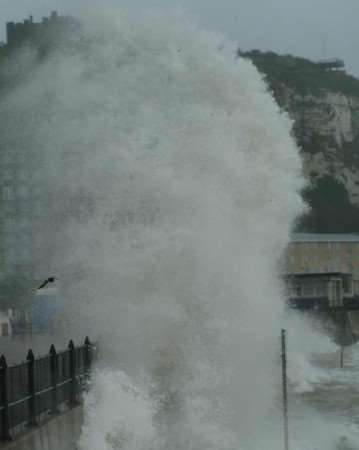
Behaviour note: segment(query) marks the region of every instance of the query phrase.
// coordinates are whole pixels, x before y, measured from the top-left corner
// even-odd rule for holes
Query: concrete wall
[[[76,450],[76,442],[80,436],[83,417],[82,407],[79,406],[48,421],[39,427],[27,432],[23,435],[18,437],[11,442],[0,444],[0,450]]]

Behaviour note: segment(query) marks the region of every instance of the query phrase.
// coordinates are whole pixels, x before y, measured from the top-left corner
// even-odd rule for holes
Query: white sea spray
[[[284,303],[279,263],[288,241],[293,222],[303,208],[300,191],[303,185],[299,153],[291,134],[291,121],[277,106],[258,72],[250,62],[236,57],[236,47],[219,35],[202,31],[182,14],[165,13],[129,20],[118,14],[93,21],[69,50],[58,52],[34,66],[31,53],[26,58],[29,75],[0,105],[4,125],[14,145],[26,141],[27,156],[36,161],[43,188],[43,212],[32,220],[36,245],[34,264],[40,274],[45,271],[57,274],[65,306],[61,324],[65,331],[99,338],[102,360],[85,405],[85,423],[80,444],[81,450],[139,449],[146,448],[213,450],[252,449],[265,440],[258,430],[264,430],[278,412],[275,402],[280,375],[278,340]]]

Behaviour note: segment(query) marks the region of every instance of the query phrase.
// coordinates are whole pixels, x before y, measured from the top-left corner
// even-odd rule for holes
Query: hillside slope
[[[257,50],[240,54],[250,59],[264,75],[279,105],[286,110],[294,121],[294,133],[302,153],[305,174],[309,181],[309,188],[303,193],[312,209],[299,225],[300,230],[319,232],[359,232],[359,80],[338,69],[329,69],[318,63],[288,55],[281,56],[271,52],[262,53]]]

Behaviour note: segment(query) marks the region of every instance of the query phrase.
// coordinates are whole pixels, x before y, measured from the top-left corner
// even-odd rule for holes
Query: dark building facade
[[[79,26],[79,22],[71,16],[61,16],[55,11],[51,13],[50,17],[44,17],[41,22],[34,22],[33,17],[31,16],[23,21],[18,23],[12,22],[8,22],[6,27],[7,31],[7,41],[6,45],[10,49],[18,48],[25,45],[29,45],[41,50],[44,48],[53,47],[56,43],[67,31],[77,29]]]
[[[36,280],[39,276],[35,272],[37,250],[42,238],[41,230],[36,229],[36,225],[44,214],[45,190],[42,174],[42,161],[40,156],[34,151],[29,152],[27,148],[36,146],[30,136],[12,133],[7,133],[6,127],[12,126],[12,120],[19,122],[15,126],[21,126],[21,121],[31,120],[31,113],[28,117],[19,115],[10,111],[1,118],[0,127],[0,306],[12,304],[12,298],[28,297],[28,286],[36,285]],[[54,12],[50,16],[37,23],[31,17],[19,23],[7,22],[7,42],[5,47],[8,55],[25,46],[34,48],[40,57],[53,48],[66,43],[66,37],[72,35],[72,29],[79,30],[79,23],[76,19],[66,16],[61,16]],[[0,87],[5,93],[16,85],[16,80],[12,79],[2,83],[2,73],[0,73]]]

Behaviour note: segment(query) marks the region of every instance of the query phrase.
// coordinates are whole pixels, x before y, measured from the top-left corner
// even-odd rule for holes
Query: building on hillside
[[[0,245],[0,281],[14,277],[18,283],[20,276],[37,279],[33,276],[34,258],[37,246],[36,239],[40,242],[42,238],[41,229],[34,232],[33,225],[44,214],[45,190],[41,169],[44,164],[42,157],[33,150],[30,155],[29,146],[37,147],[29,135],[27,140],[21,133],[17,136],[5,135],[0,138],[0,232],[1,236]],[[40,54],[56,46],[59,42],[66,43],[66,37],[72,38],[71,30],[77,30],[81,29],[79,21],[73,17],[60,15],[53,11],[50,17],[43,18],[41,22],[37,23],[31,17],[19,23],[7,22],[7,48],[14,50],[24,45],[30,45],[37,49]]]
[[[352,274],[354,278],[359,279],[359,234],[329,234],[295,233],[292,237],[286,253],[286,271],[288,274],[321,273],[326,273],[335,272]]]
[[[26,149],[18,147],[9,149],[0,146],[0,193],[1,197],[0,224],[2,238],[0,244],[0,258],[2,270],[1,273],[2,279],[12,274],[21,275],[26,274],[31,276],[32,253],[33,241],[31,222],[34,217],[42,213],[42,187],[41,182],[37,182],[38,174],[38,170],[36,167],[36,161],[29,161],[26,155]]]
[[[295,308],[308,311],[321,323],[324,330],[340,345],[351,345],[359,341],[359,234],[320,234],[298,233],[292,235],[291,241],[287,249],[286,258],[286,273],[285,277],[289,304]]]
[[[41,22],[34,22],[33,15],[23,21],[18,23],[12,22],[8,22],[6,26],[7,41],[7,45],[9,49],[17,48],[26,45],[32,45],[39,49],[55,45],[59,37],[65,32],[70,29],[77,29],[79,25],[79,22],[71,16],[61,16],[55,11],[51,13],[50,17],[44,17]]]
[[[326,70],[342,70],[345,68],[345,64],[343,60],[336,58],[331,58],[329,59],[325,59],[319,60],[317,64],[323,69]]]
[[[288,292],[289,303],[295,308],[304,310],[309,309],[314,309],[321,310],[345,307],[348,310],[359,311],[359,280],[353,279],[352,274],[325,272],[323,273],[301,273],[291,274],[286,277]]]

